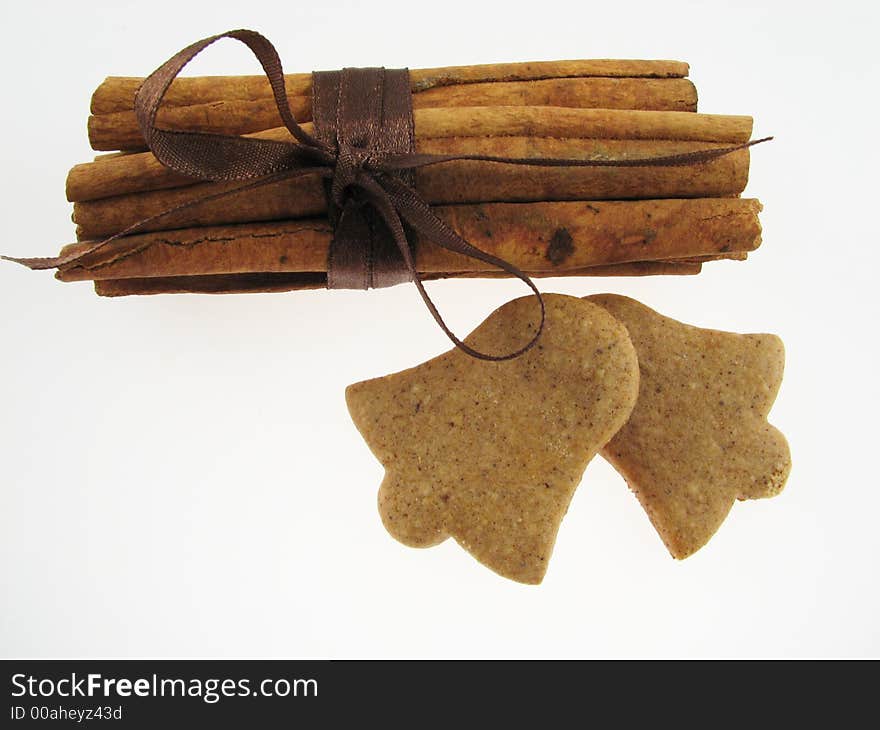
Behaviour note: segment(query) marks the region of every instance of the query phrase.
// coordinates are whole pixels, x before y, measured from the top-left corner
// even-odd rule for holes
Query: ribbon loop
[[[234,136],[165,130],[156,126],[156,117],[163,98],[174,79],[192,59],[212,44],[224,38],[232,38],[245,44],[258,59],[270,84],[281,119],[292,136],[305,148],[325,152],[322,162],[332,163],[332,157],[320,142],[301,128],[290,110],[280,58],[269,40],[254,31],[241,29],[226,32],[196,42],[174,55],[147,78],[136,92],[134,107],[139,126],[147,144],[159,160],[176,171],[199,179],[220,180],[252,179],[295,166],[303,150],[295,145]]]
[[[341,145],[337,154],[334,172],[331,187],[331,198],[337,207],[342,208],[345,203],[351,187],[357,183],[362,173],[366,171],[368,161],[373,160],[372,153],[368,150],[347,145]]]

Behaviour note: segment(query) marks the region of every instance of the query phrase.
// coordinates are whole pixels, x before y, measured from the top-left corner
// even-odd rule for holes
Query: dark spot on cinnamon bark
[[[550,261],[553,266],[558,266],[565,262],[571,255],[574,251],[573,239],[570,233],[564,228],[558,228],[555,232],[550,242],[547,247],[545,257]]]
[[[281,255],[279,259],[279,264],[284,264],[288,263],[288,256],[286,255]]]

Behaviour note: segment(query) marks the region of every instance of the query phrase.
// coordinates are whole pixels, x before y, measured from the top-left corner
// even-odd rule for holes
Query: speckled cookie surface
[[[353,421],[386,471],[379,493],[379,510],[385,526],[394,537],[409,546],[432,546],[451,536],[480,561],[503,576],[526,583],[539,583],[543,578],[560,523],[589,461],[623,424],[633,408],[638,390],[638,361],[624,326],[600,307],[577,298],[560,295],[545,295],[547,317],[544,331],[537,345],[521,357],[505,362],[478,361],[455,349],[407,371],[351,385],[345,395]],[[502,353],[518,348],[537,327],[539,313],[534,297],[523,297],[498,308],[465,341],[483,352]]]
[[[615,295],[599,295],[586,298],[603,307],[626,326],[637,352],[641,372],[639,398],[628,422],[602,450],[602,454],[624,476],[673,556],[680,559],[691,555],[706,543],[722,523],[735,500],[773,496],[782,489],[791,467],[790,454],[785,437],[766,420],[781,382],[784,364],[784,349],[780,338],[766,334],[737,334],[693,327],[663,316],[635,300]]]

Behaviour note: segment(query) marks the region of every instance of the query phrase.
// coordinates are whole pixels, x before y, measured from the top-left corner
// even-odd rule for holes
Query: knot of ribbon
[[[177,53],[146,78],[136,93],[134,107],[140,128],[150,150],[166,166],[183,175],[206,181],[246,181],[243,185],[192,200],[139,221],[112,236],[73,253],[53,258],[6,258],[36,269],[65,267],[149,223],[184,209],[281,180],[306,175],[323,176],[334,234],[328,265],[328,288],[366,288],[412,280],[433,318],[457,348],[481,360],[500,361],[516,358],[533,347],[544,329],[545,311],[542,295],[531,278],[517,267],[470,244],[432,211],[413,186],[413,171],[431,165],[460,160],[547,167],[579,167],[684,166],[708,161],[769,139],[762,139],[732,146],[650,158],[617,160],[504,157],[460,154],[428,154],[415,152],[409,79],[407,70],[355,69],[313,73],[313,117],[317,134],[309,134],[296,121],[289,105],[281,62],[273,45],[261,34],[248,30],[234,30],[200,40]],[[257,57],[270,84],[280,117],[293,139],[285,142],[258,138],[163,129],[155,125],[162,99],[176,76],[200,52],[223,37],[242,41]],[[541,315],[532,338],[510,353],[496,354],[479,352],[458,338],[448,327],[426,291],[416,266],[410,236],[415,233],[448,250],[488,263],[523,281],[533,292]]]
[[[353,147],[349,145],[339,147],[335,161],[331,190],[332,198],[335,204],[340,207],[344,207],[346,200],[346,195],[352,187],[356,187],[364,174],[370,174],[370,164],[375,165],[378,160],[377,156],[369,150]]]

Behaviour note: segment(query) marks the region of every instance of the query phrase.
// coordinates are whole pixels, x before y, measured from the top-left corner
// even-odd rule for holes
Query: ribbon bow
[[[248,30],[234,30],[200,40],[175,54],[146,79],[136,93],[134,105],[138,123],[149,148],[164,165],[185,176],[208,181],[251,181],[233,189],[192,200],[138,222],[104,240],[74,254],[52,258],[6,258],[37,270],[66,266],[153,221],[192,206],[285,179],[306,175],[319,175],[329,182],[330,200],[342,209],[353,197],[372,208],[384,222],[411,278],[432,316],[451,341],[468,355],[482,360],[501,361],[515,358],[534,347],[544,328],[545,313],[543,297],[531,278],[517,267],[470,244],[431,211],[430,207],[405,180],[405,173],[431,165],[457,160],[467,160],[532,166],[571,167],[682,166],[708,161],[769,139],[757,140],[733,146],[642,159],[604,160],[499,157],[482,155],[399,153],[342,143],[331,144],[308,133],[298,124],[290,109],[281,62],[273,45],[261,34]],[[534,336],[520,348],[502,355],[479,352],[462,341],[448,327],[426,291],[417,269],[403,222],[420,235],[449,250],[488,263],[523,281],[534,293],[540,309],[540,321]],[[233,38],[245,44],[258,59],[269,81],[280,117],[295,141],[288,142],[206,133],[169,130],[156,127],[156,115],[166,91],[180,71],[201,51],[221,38]]]

